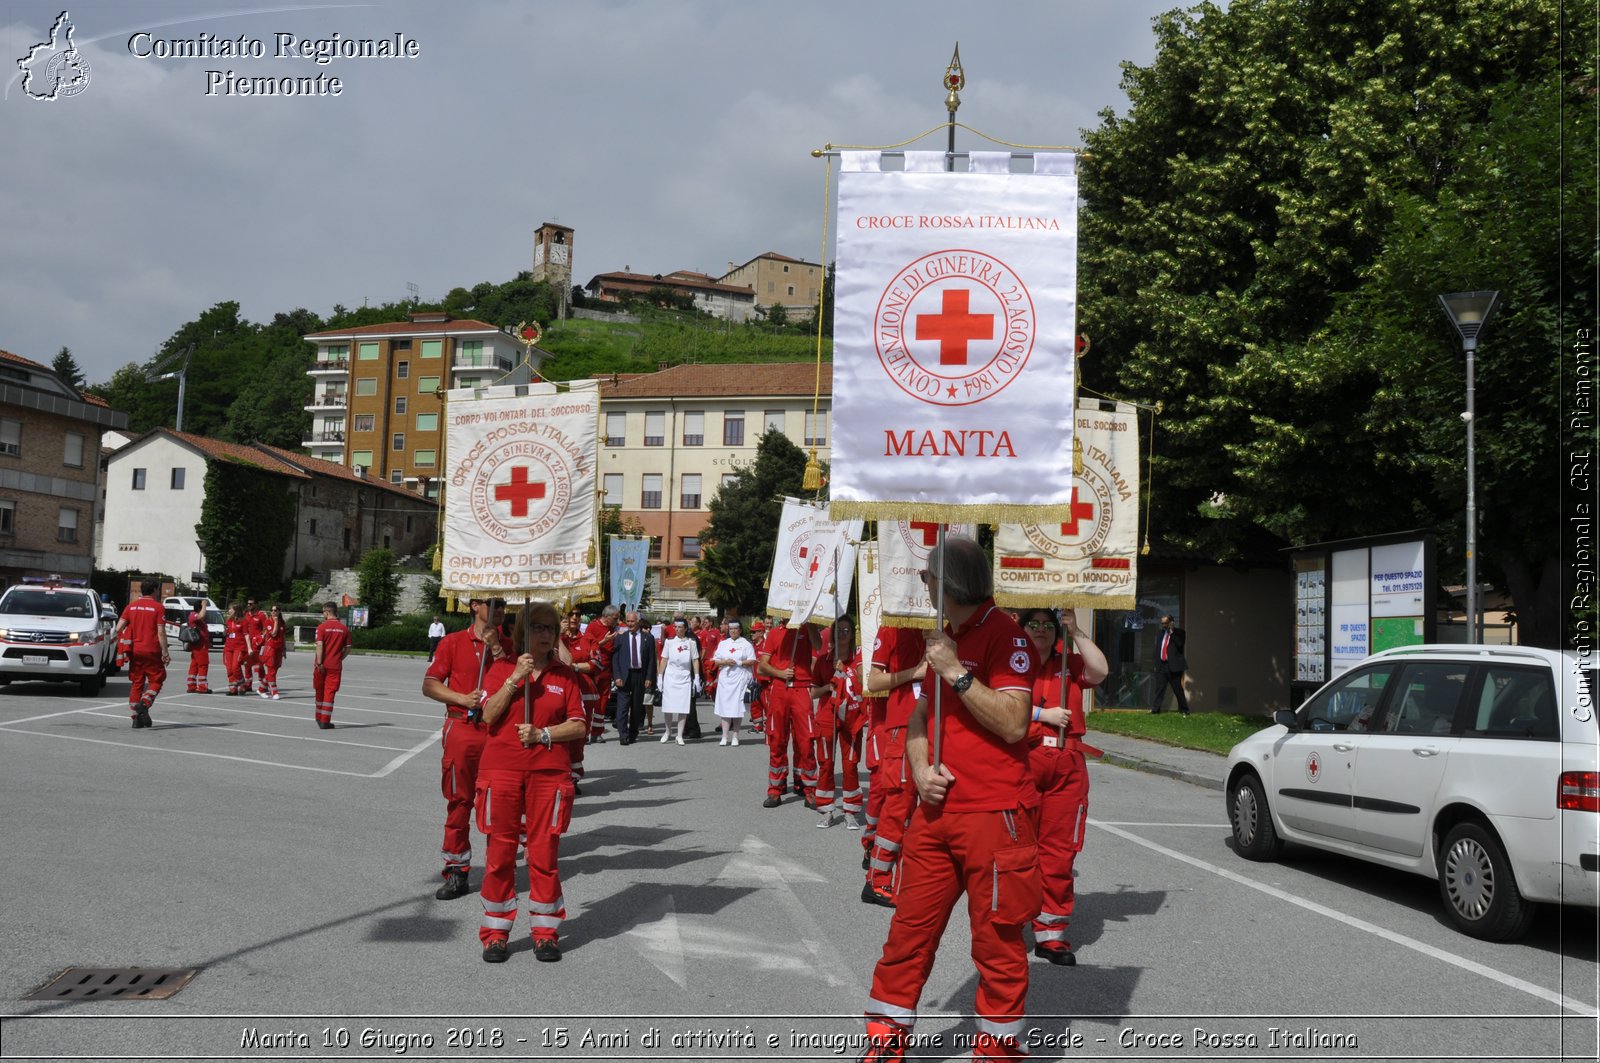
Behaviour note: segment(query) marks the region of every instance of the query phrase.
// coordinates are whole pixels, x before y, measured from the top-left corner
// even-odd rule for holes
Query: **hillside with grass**
[[[666,365],[809,361],[816,357],[816,335],[801,331],[801,326],[773,327],[764,323],[734,324],[713,319],[659,310],[640,312],[638,323],[570,319],[548,323],[538,345],[552,355],[540,369],[547,380],[567,380],[612,373],[652,372]],[[831,338],[823,337],[823,360],[831,360]]]

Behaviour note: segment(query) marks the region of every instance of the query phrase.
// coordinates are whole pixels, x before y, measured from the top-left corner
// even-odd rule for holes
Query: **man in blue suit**
[[[657,680],[658,660],[656,643],[650,632],[641,627],[638,611],[629,610],[626,617],[626,628],[615,638],[612,662],[613,686],[616,696],[614,723],[622,745],[630,744],[635,740],[644,717],[646,699],[652,695]]]

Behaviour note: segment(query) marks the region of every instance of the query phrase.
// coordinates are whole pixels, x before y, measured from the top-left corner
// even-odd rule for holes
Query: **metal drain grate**
[[[171,998],[200,972],[198,968],[135,968],[69,968],[46,985],[25,997],[30,1000],[143,1000]]]

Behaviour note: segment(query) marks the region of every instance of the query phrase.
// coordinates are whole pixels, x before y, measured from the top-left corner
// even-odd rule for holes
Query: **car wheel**
[[[1523,898],[1518,890],[1512,868],[1499,841],[1490,830],[1475,822],[1463,822],[1448,831],[1438,856],[1438,881],[1446,912],[1459,929],[1469,935],[1486,940],[1503,941],[1515,940],[1524,934],[1536,913],[1536,906]]]
[[[80,694],[92,697],[98,695],[105,685],[105,675],[98,674],[92,678],[84,679],[79,682]]]
[[[1284,843],[1277,835],[1261,782],[1253,772],[1247,771],[1240,774],[1234,783],[1229,794],[1228,809],[1235,846],[1240,855],[1255,861],[1266,861],[1275,859],[1281,854]]]
[[[0,687],[3,687],[9,685],[11,681],[11,677],[7,676],[0,676]]]

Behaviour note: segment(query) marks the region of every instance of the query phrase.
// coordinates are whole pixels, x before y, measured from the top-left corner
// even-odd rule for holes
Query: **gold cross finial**
[[[944,86],[949,90],[945,101],[946,110],[953,113],[959,108],[960,100],[958,93],[966,85],[959,55],[959,44],[958,41],[944,76]]]

